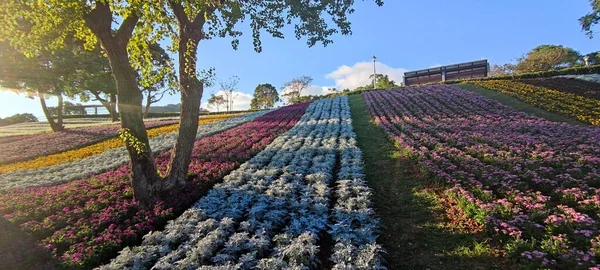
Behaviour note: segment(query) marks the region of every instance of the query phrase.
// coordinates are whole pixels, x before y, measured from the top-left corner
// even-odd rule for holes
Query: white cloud
[[[341,66],[334,71],[326,75],[326,78],[335,80],[335,84],[338,89],[342,90],[347,88],[351,90],[371,83],[370,75],[373,75],[373,66],[372,62],[358,62],[351,67],[346,65]],[[404,72],[409,70],[402,68],[394,68],[380,62],[376,62],[376,72],[379,74],[389,75],[387,76],[398,84],[403,81]]]
[[[235,91],[233,93],[233,109],[234,111],[241,110],[246,110],[250,109],[250,104],[253,97],[252,95],[241,92]],[[217,109],[213,107],[209,107],[206,105],[208,105],[206,101],[201,104],[201,108],[207,109],[211,111],[217,111]],[[221,95],[225,96],[223,91],[221,90],[215,93],[217,95]],[[225,110],[225,106],[222,106],[218,109],[221,111]],[[209,97],[210,99],[210,95],[209,94],[206,98],[207,101]]]

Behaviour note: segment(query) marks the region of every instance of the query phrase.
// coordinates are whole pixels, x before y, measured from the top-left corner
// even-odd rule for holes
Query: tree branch
[[[105,40],[112,37],[111,29],[112,17],[112,13],[109,6],[101,1],[96,1],[96,7],[88,13],[83,15],[85,22],[86,26],[92,30],[100,39],[100,41]]]
[[[123,22],[117,31],[115,37],[118,41],[123,41],[128,42],[131,37],[135,28],[136,25],[139,20],[139,16],[134,12],[134,13],[130,14]]]
[[[189,23],[189,20],[187,15],[183,7],[179,1],[170,0],[169,2],[168,0],[169,5],[173,11],[175,16],[177,19],[179,23],[179,25],[183,27]]]

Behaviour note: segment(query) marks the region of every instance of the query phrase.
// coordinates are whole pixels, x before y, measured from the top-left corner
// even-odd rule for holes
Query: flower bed
[[[318,258],[321,237],[331,225],[329,219],[331,212],[335,212],[335,230],[331,232],[336,243],[334,263],[365,267],[369,269],[381,267],[378,254],[379,248],[372,242],[373,249],[364,248],[367,242],[362,235],[372,234],[371,241],[375,239],[372,226],[364,226],[361,219],[346,218],[343,214],[353,215],[348,210],[355,209],[351,198],[358,196],[347,191],[339,191],[347,196],[338,202],[334,210],[329,208],[336,166],[340,153],[349,158],[348,151],[356,153],[361,151],[351,147],[353,135],[347,97],[315,101],[296,126],[278,138],[261,152],[224,178],[224,182],[216,186],[182,215],[168,224],[163,231],[146,234],[141,246],[126,248],[110,264],[100,267],[104,269],[144,268],[167,269],[180,268],[219,269],[299,269],[319,267]],[[354,155],[353,163],[342,164],[338,175],[361,178],[360,169],[353,169],[349,167],[363,167],[359,156]],[[365,191],[364,195],[369,195],[363,183],[358,179],[352,183],[345,181],[338,183],[339,187],[356,187]],[[373,224],[377,221],[370,215],[368,224]],[[346,222],[352,222],[353,229],[348,230]],[[368,201],[355,207],[368,207]],[[361,209],[365,213],[372,213],[367,209]]]
[[[16,140],[10,140],[0,143],[0,164],[4,164],[32,159],[39,156],[47,155],[81,147],[96,142],[116,136],[121,125],[104,125],[68,130],[61,132],[47,133],[32,135],[27,135]],[[145,122],[146,128],[149,128],[178,123],[178,120],[167,120],[165,121],[151,121]]]
[[[571,93],[589,98],[600,100],[600,83],[596,82],[592,82],[573,78],[563,77],[552,77],[550,78],[542,78],[519,80],[520,82],[531,85],[548,88],[550,89],[568,93]]]
[[[26,169],[32,169],[50,166],[78,160],[105,152],[107,150],[121,147],[125,147],[121,138],[113,138],[104,141],[80,148],[46,156],[40,156],[32,160],[9,164],[0,166],[0,174],[12,171]],[[147,131],[149,139],[178,131],[179,124],[174,124],[150,129]],[[199,125],[203,125],[212,122],[225,119],[234,115],[217,115],[200,119]]]
[[[589,124],[596,125],[600,125],[600,100],[592,99],[574,94],[562,92],[542,87],[539,87],[514,81],[496,80],[491,80],[487,81],[473,81],[469,83],[500,92],[517,98],[532,105],[539,107],[548,111],[562,113]]]
[[[411,156],[436,179],[449,186],[448,193],[459,201],[459,205],[469,215],[486,226],[491,234],[504,244],[509,254],[518,258],[523,266],[534,268],[569,269],[585,269],[596,266],[600,259],[600,129],[553,123],[518,112],[496,102],[452,86],[430,86],[389,91],[374,91],[363,94],[377,123]]]
[[[0,192],[4,190],[37,186],[46,186],[58,184],[82,178],[93,174],[100,173],[109,169],[117,167],[128,162],[130,158],[124,146],[119,148],[109,149],[99,154],[73,161],[55,165],[33,169],[14,171],[0,174]],[[244,115],[228,118],[224,120],[213,122],[199,126],[196,135],[196,140],[234,127],[241,124],[252,120],[267,112],[257,112]],[[176,142],[177,136],[177,132],[173,132],[150,139],[150,144],[153,151],[157,152],[166,150],[172,148]]]
[[[302,115],[307,105],[301,104],[286,107],[262,116],[252,121],[218,134],[200,139],[195,143],[190,166],[190,180],[185,192],[172,200],[156,205],[154,209],[143,210],[133,198],[129,176],[130,170],[128,165],[124,165],[110,171],[77,181],[56,186],[16,190],[0,195],[0,212],[4,218],[19,226],[25,231],[35,235],[41,245],[47,250],[67,268],[87,268],[95,266],[111,257],[124,246],[138,243],[141,235],[162,226],[166,220],[175,217],[195,201],[214,182],[219,180],[237,166],[264,148],[280,134],[291,128]],[[158,166],[163,173],[169,158],[169,152],[163,152],[155,156]]]

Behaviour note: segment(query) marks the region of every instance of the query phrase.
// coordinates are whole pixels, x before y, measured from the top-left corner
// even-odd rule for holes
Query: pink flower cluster
[[[494,101],[447,84],[414,88],[407,88],[390,91],[371,91],[363,94],[374,120],[413,157],[435,177],[448,184],[450,192],[460,199],[474,218],[484,224],[524,260],[536,267],[545,267],[567,269],[586,269],[600,263],[600,255],[592,240],[600,234],[600,129],[549,122],[511,109]],[[563,246],[558,249],[549,244],[560,235]]]
[[[116,136],[121,126],[114,124],[109,125],[97,126],[73,129],[68,129],[62,132],[37,134],[12,137],[0,140],[0,164],[5,164],[27,160],[40,156],[53,154],[80,147]],[[146,128],[150,128],[178,123],[178,120],[166,120],[164,121],[153,121],[145,122]]]
[[[189,185],[182,194],[172,200],[157,204],[153,209],[143,209],[134,198],[130,181],[130,165],[126,164],[118,168],[80,180],[52,187],[44,187],[13,191],[0,195],[0,213],[4,218],[21,227],[24,231],[32,233],[39,240],[39,244],[47,250],[67,268],[90,268],[105,262],[112,257],[123,247],[127,245],[139,244],[141,236],[152,230],[160,229],[168,220],[177,216],[193,203],[214,183],[218,181],[244,161],[263,149],[279,135],[293,127],[303,114],[308,105],[306,103],[286,107],[264,115],[252,121],[226,131],[196,141],[189,170]],[[156,155],[156,161],[160,171],[164,173],[169,161],[169,150]]]

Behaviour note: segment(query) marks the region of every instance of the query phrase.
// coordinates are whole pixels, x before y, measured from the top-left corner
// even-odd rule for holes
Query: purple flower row
[[[509,251],[522,259],[524,264],[530,264],[534,267],[573,269],[594,267],[600,260],[600,129],[553,123],[518,112],[496,102],[453,86],[440,85],[389,91],[376,91],[363,94],[375,121],[434,177],[449,185],[451,193],[461,201],[467,213],[483,224],[509,247]]]
[[[114,124],[108,125],[96,126],[66,130],[62,132],[48,133],[20,136],[13,138],[0,141],[0,164],[5,164],[27,160],[40,156],[53,154],[80,147],[116,136],[121,126]],[[178,123],[178,120],[165,120],[163,121],[153,121],[145,122],[146,128],[150,128]]]
[[[195,143],[189,170],[190,179],[184,193],[169,201],[163,202],[150,209],[143,209],[134,198],[130,181],[130,164],[88,178],[56,186],[19,190],[0,195],[0,213],[3,217],[36,237],[39,244],[47,250],[67,268],[89,268],[106,261],[117,253],[122,247],[139,243],[141,236],[152,230],[157,230],[169,220],[180,214],[201,196],[211,184],[219,180],[241,163],[260,151],[279,135],[294,126],[306,110],[307,104],[301,104],[286,107],[264,115],[252,121],[218,134],[200,139]],[[165,172],[170,156],[170,151],[165,151],[155,156],[160,172]]]

